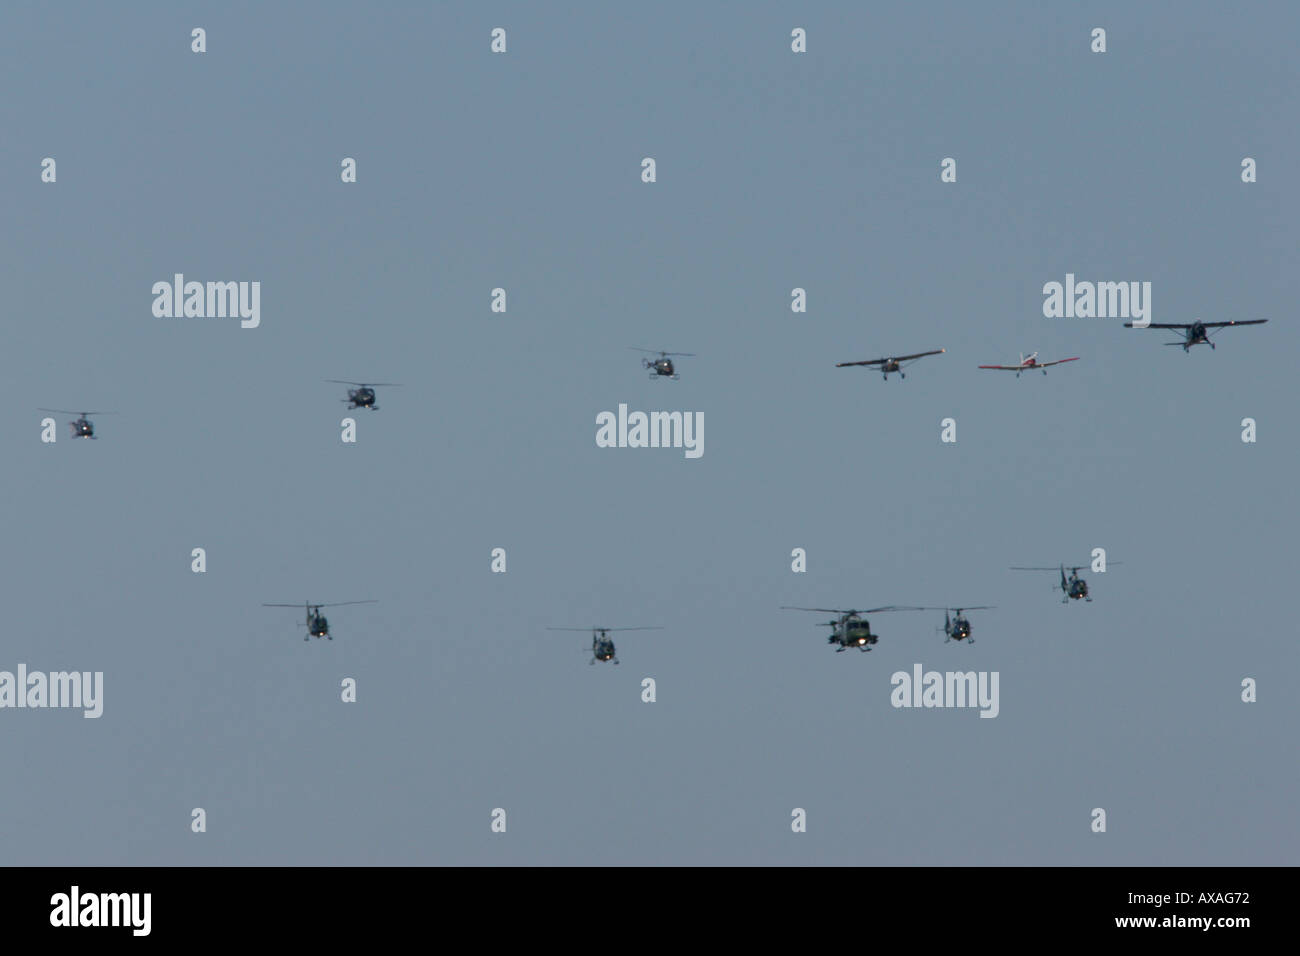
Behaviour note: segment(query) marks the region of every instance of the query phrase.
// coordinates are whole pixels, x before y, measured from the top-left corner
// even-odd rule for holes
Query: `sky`
[[[907,4],[144,3],[116,7],[22,2],[0,8],[3,349],[3,647],[0,670],[103,672],[103,712],[0,708],[0,845],[13,865],[1295,865],[1297,655],[1288,582],[1295,558],[1297,220],[1297,9],[1289,3]],[[1115,318],[1045,318],[1043,285],[1077,280],[1151,282],[1153,322],[1269,318],[1185,353]],[[781,606],[994,605],[971,615],[976,643],[943,643],[940,611],[872,615],[873,651],[834,654],[820,616]],[[261,321],[156,318],[151,287],[179,273],[194,281],[259,281]],[[915,667],[999,674],[1000,710],[892,707],[891,675]],[[597,447],[596,416],[619,408],[702,414],[705,451]],[[1062,603],[1053,576],[1010,567],[1088,563],[1098,547],[1114,567],[1088,578],[1095,601]],[[41,407],[100,410],[95,440],[41,442]],[[548,626],[662,627],[617,637],[620,664],[590,665],[590,636]],[[335,640],[303,642],[302,613],[262,603],[362,601],[327,611]],[[375,411],[349,411],[328,379],[389,382]],[[679,381],[650,380],[632,346],[683,352]],[[838,363],[941,348],[899,378]],[[979,370],[1037,350],[1040,360],[1079,356],[1045,377]]]

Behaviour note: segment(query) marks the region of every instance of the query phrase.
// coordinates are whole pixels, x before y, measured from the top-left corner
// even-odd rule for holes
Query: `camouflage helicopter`
[[[841,645],[836,648],[837,653],[852,648],[856,648],[863,652],[868,652],[877,642],[879,636],[871,631],[868,620],[861,615],[882,612],[924,610],[920,607],[900,606],[886,606],[863,610],[828,609],[782,606],[782,609],[787,609],[835,614],[837,618],[819,625],[832,627],[827,643]]]
[[[607,662],[612,661],[614,665],[619,665],[613,640],[607,636],[609,632],[618,631],[661,630],[663,627],[650,627],[612,628],[594,627],[590,628],[580,627],[547,627],[546,630],[559,631],[591,631],[593,636],[591,650],[592,658],[589,664],[593,665],[598,661]]]
[[[974,610],[993,609],[993,606],[969,606],[965,608],[941,607],[927,607],[926,610],[945,610],[945,620],[941,630],[946,636],[945,643],[955,640],[959,642],[965,640],[969,643],[975,643],[971,637],[972,629],[970,622],[964,615],[964,610]]]
[[[90,415],[105,415],[116,414],[112,412],[76,412],[44,408],[39,408],[36,410],[58,414],[79,415],[77,419],[69,423],[73,438],[86,438],[95,439],[93,424],[89,420]]]
[[[304,638],[305,642],[311,637],[333,639],[329,632],[329,625],[325,616],[320,613],[320,608],[369,603],[379,603],[374,600],[365,600],[361,601],[341,602],[330,604],[263,604],[264,607],[286,607],[303,608],[305,612],[305,621],[308,633]]]

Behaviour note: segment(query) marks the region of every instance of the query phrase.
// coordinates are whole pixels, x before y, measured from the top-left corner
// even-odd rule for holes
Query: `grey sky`
[[[1107,864],[1295,864],[1298,846],[1294,610],[1296,429],[1296,8],[1290,4],[907,4],[438,4],[25,5],[0,9],[4,321],[4,592],[8,615],[0,669],[104,671],[104,717],[69,711],[0,710],[5,862],[16,864]],[[1072,272],[1081,280],[1151,280],[1155,322],[1270,318],[1186,355],[1112,319],[1044,319],[1042,289]],[[974,616],[975,645],[943,644],[936,613],[878,615],[874,652],[833,654],[818,619],[777,607],[894,604],[997,604]],[[927,669],[1000,671],[1001,714],[892,708],[889,676],[920,661]],[[153,318],[151,287],[178,271],[197,281],[261,281],[261,323]],[[595,447],[595,415],[619,407],[704,413],[705,454]],[[1007,567],[1085,561],[1096,546],[1124,565],[1091,579],[1096,602],[1062,607],[1050,576]],[[321,379],[393,380],[351,447],[339,441],[343,389]],[[95,441],[40,443],[37,407],[108,409]],[[544,627],[663,625],[619,640],[620,666],[586,666],[588,638]],[[260,603],[372,599],[329,614],[336,640],[302,643],[299,613]],[[677,382],[649,382],[630,345],[691,352]],[[944,347],[899,379],[834,363]],[[1038,349],[1041,358],[1082,357],[1043,378],[977,370]],[[509,53],[489,54],[489,30],[507,28]],[[491,548],[508,549],[508,573],[489,573]],[[957,158],[958,183],[939,183],[940,159]],[[1242,678],[1259,679],[1259,703],[1240,702]],[[1108,29],[1108,53],[1088,52],[1094,26]],[[793,27],[808,29],[808,54],[789,52]],[[339,182],[342,157],[358,159],[357,184]],[[958,443],[939,443],[942,418],[957,418]],[[190,573],[191,548],[207,548],[208,573]],[[358,679],[358,703],[340,703],[340,680]],[[789,311],[793,287],[808,289],[808,314]],[[1108,833],[1089,832],[1091,808],[1107,809]],[[190,808],[207,810],[208,833],[190,833]],[[790,573],[793,547],[808,549],[808,573]],[[489,832],[492,808],[508,810],[508,833]],[[808,810],[808,833],[790,833],[792,808]],[[192,27],[206,28],[208,53],[190,53]],[[640,183],[642,157],[656,158],[658,183]],[[44,156],[57,159],[57,184],[39,182]],[[1258,160],[1258,183],[1239,180],[1244,156]],[[1241,443],[1242,418],[1258,420],[1258,443]],[[509,293],[505,316],[488,310],[496,286]],[[657,703],[640,702],[644,676],[658,681]]]

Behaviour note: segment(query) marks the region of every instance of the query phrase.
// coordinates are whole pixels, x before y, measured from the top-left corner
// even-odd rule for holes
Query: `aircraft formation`
[[[878,642],[879,634],[873,631],[866,615],[890,612],[944,610],[944,623],[937,629],[945,635],[945,641],[973,643],[973,628],[965,611],[995,609],[991,606],[905,606],[889,605],[862,610],[781,606],[785,609],[830,614],[835,617],[819,626],[830,626],[828,641],[839,652],[854,648],[866,653]],[[1180,330],[1182,339],[1164,344],[1181,346],[1187,353],[1194,345],[1207,344],[1214,349],[1213,335],[1222,328],[1264,324],[1268,319],[1223,322],[1151,323],[1148,328]],[[1018,571],[1046,571],[1059,573],[1059,581],[1052,589],[1061,591],[1063,604],[1073,600],[1092,601],[1087,581],[1079,575],[1086,565],[1068,566],[1062,563],[1054,567],[1012,567]],[[556,631],[591,631],[590,663],[605,662],[619,663],[611,632],[662,630],[658,627],[609,628],[611,627],[549,627]],[[365,600],[330,603],[267,604],[263,607],[290,607],[304,610],[305,642],[312,637],[334,640],[322,608],[379,602]],[[943,348],[921,352],[839,363],[835,367],[876,367],[887,381],[890,372],[906,378],[903,369],[923,358],[946,353]],[[329,383],[348,386],[345,401],[349,409],[379,410],[376,388],[401,387],[401,383],[327,379]],[[694,357],[694,353],[672,352],[630,347],[651,356],[640,360],[652,379],[681,379],[672,357]],[[1020,355],[1017,363],[980,365],[979,369],[1014,371],[1018,379],[1025,371],[1041,371],[1045,376],[1049,367],[1080,360],[1078,356],[1040,362],[1036,352]],[[91,415],[109,415],[115,412],[73,411],[40,407],[39,411],[78,416],[69,423],[72,437],[96,439]]]
[[[1164,343],[1182,347],[1186,354],[1197,344],[1208,344],[1214,350],[1215,344],[1211,339],[1217,331],[1227,327],[1257,325],[1267,323],[1267,319],[1206,322],[1198,320],[1186,324],[1163,323],[1151,323],[1145,326],[1136,326],[1133,322],[1123,323],[1126,328],[1143,328],[1181,330],[1184,336],[1178,341]],[[879,369],[887,382],[889,373],[897,373],[902,378],[907,377],[902,369],[926,357],[945,353],[946,349],[941,348],[933,350],[903,355],[889,356],[876,359],[836,363],[836,367],[874,367]],[[1037,351],[1026,356],[1022,353],[1017,363],[1010,365],[980,365],[979,369],[1014,371],[1018,379],[1024,371],[1037,370],[1046,375],[1049,367],[1079,360],[1078,356],[1043,362],[1037,360]]]
[[[817,626],[829,626],[828,644],[835,645],[836,654],[853,648],[868,653],[878,642],[880,635],[872,629],[867,615],[890,612],[913,611],[944,611],[944,622],[937,630],[945,635],[945,644],[952,641],[974,643],[972,625],[965,612],[975,610],[995,610],[996,606],[973,605],[955,606],[905,606],[889,605],[859,610],[786,606],[781,609],[834,615],[831,619]],[[620,627],[593,627],[551,626],[546,630],[566,632],[591,632],[590,664],[605,662],[619,664],[615,644],[609,633],[664,629],[656,626]],[[1087,565],[1071,567],[1060,564],[1061,588],[1065,594],[1064,602],[1074,598],[1090,601],[1087,582],[1078,575]],[[1011,570],[1059,570],[1055,568],[1014,568]],[[267,605],[298,607],[302,605]],[[1065,570],[1072,572],[1067,580]],[[1111,566],[1123,562],[1109,562]]]
[[[784,606],[780,609],[833,614],[834,618],[819,625],[831,627],[828,643],[836,646],[837,653],[853,648],[866,653],[878,642],[880,635],[874,631],[865,615],[888,612],[909,611],[944,611],[944,623],[937,630],[945,635],[945,644],[952,641],[973,643],[973,627],[965,612],[975,610],[994,610],[997,606],[906,606],[888,605],[862,610]],[[1082,599],[1091,602],[1087,582],[1079,576],[1079,572],[1089,565],[1070,567],[1062,563],[1059,567],[1061,578],[1060,589],[1066,594],[1062,601],[1067,602],[1071,599]],[[1059,568],[1037,568],[1017,567],[1010,570],[1055,571]],[[1123,562],[1109,562],[1113,567]],[[1065,573],[1068,569],[1072,573],[1068,579]]]
[[[1223,328],[1264,324],[1266,319],[1206,323],[1199,320],[1187,324],[1152,323],[1144,328],[1181,330],[1184,336],[1177,341],[1163,344],[1181,346],[1186,354],[1195,345],[1205,344],[1215,348],[1212,337]],[[903,369],[926,357],[945,353],[946,349],[941,348],[917,353],[837,363],[836,367],[866,367],[879,369],[886,382],[890,373],[897,373],[902,379],[906,377]],[[330,383],[348,385],[346,402],[350,410],[359,409],[378,410],[376,387],[401,387],[401,383],[368,383],[345,380],[323,380]],[[656,357],[642,359],[642,367],[650,371],[650,380],[666,378],[676,381],[681,378],[671,357],[694,357],[694,353],[671,352],[629,347]],[[1024,371],[1041,371],[1045,376],[1049,367],[1079,360],[1077,356],[1042,362],[1038,361],[1036,351],[1027,355],[1021,353],[1017,363],[1008,365],[979,365],[979,369],[1014,371],[1018,379]],[[38,407],[38,411],[78,416],[69,423],[73,438],[96,438],[90,416],[116,414],[113,412],[71,411]],[[1129,328],[1143,328],[1130,322],[1123,325]]]

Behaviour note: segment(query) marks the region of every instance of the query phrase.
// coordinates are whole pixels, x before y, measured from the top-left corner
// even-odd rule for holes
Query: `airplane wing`
[[[1206,328],[1217,328],[1233,326],[1246,325],[1262,324],[1268,321],[1267,318],[1263,320],[1238,320],[1223,322],[1203,323]]]
[[[1041,368],[1065,363],[1066,362],[1074,361],[1078,360],[1078,356],[1070,358],[1048,362],[1040,363],[1036,366]]]
[[[887,359],[877,359],[875,360],[837,363],[836,367],[863,366],[869,366],[882,364]]]
[[[915,354],[896,357],[896,361],[906,361],[913,360],[932,355],[940,354],[946,351],[945,349],[939,349]]]
[[[1020,365],[1016,366],[996,365],[982,365],[978,368],[985,369],[1022,371],[1028,368],[1032,368],[1032,366],[1026,366]]]
[[[1187,329],[1190,328],[1191,324],[1176,324],[1150,323],[1149,325],[1136,327],[1143,328]],[[1131,328],[1135,327],[1133,322],[1126,322],[1123,327]]]

